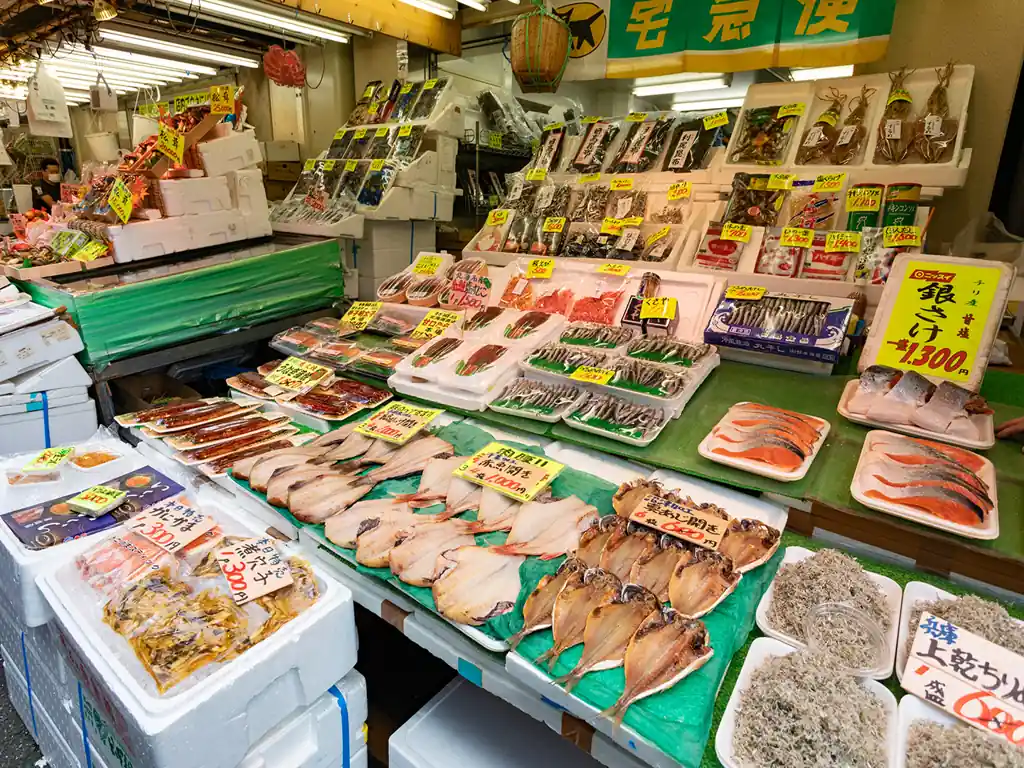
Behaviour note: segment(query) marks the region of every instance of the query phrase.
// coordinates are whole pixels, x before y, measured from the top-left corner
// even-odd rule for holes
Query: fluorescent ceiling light
[[[436,3],[431,0],[401,0],[404,4],[427,11],[447,19],[454,19],[455,11],[449,7]]]
[[[170,59],[158,58],[142,54],[118,50],[101,46],[94,46],[93,51],[104,58],[120,61],[126,61],[138,64],[181,70],[192,73],[212,76],[218,74],[218,70],[209,66],[196,64]]]
[[[639,97],[712,90],[722,89],[728,87],[725,79],[720,77],[709,79],[681,81],[638,86],[633,88],[633,94]]]
[[[183,45],[161,39],[151,38],[119,31],[109,30],[101,28],[98,32],[101,39],[122,44],[127,46],[162,51],[188,58],[194,58],[204,61],[208,61],[225,66],[242,66],[250,68],[258,68],[260,64],[260,59],[255,57],[243,57],[224,52]]]
[[[742,107],[744,100],[741,96],[740,98],[727,98],[699,101],[686,101],[673,104],[672,109],[675,111],[694,111],[735,108]]]
[[[205,11],[239,21],[248,21],[297,33],[310,37],[342,43],[347,43],[351,40],[348,35],[324,25],[308,23],[299,16],[284,16],[266,12],[248,5],[241,5],[219,0],[169,0],[170,2],[197,12]]]
[[[86,68],[107,72],[112,70],[119,71],[125,69],[125,61],[101,55],[95,56],[75,53],[58,59],[54,59],[55,62],[68,62]],[[179,81],[183,79],[198,79],[198,75],[191,72],[148,64],[143,64],[136,60],[131,60],[131,73],[142,73],[175,81]],[[215,69],[209,68],[211,72],[216,73]]]
[[[459,0],[457,1],[469,7],[483,12],[487,12],[487,7],[483,3],[478,0]]]
[[[633,83],[634,87],[693,81],[705,80],[713,78],[724,78],[726,74],[719,72],[691,72],[657,76],[637,78]]]
[[[100,72],[110,85],[121,83],[132,85],[156,85],[176,84],[180,82],[180,78],[152,75],[147,72],[133,70],[127,74],[116,70],[112,72],[94,68],[78,63],[68,63],[63,60],[56,60],[42,61],[51,71],[55,71],[59,77],[67,76],[72,78],[87,79],[94,84]],[[35,73],[36,68],[34,64],[27,63],[22,65],[16,70],[11,70],[11,75],[17,73],[29,76]]]
[[[823,79],[840,78],[852,76],[854,72],[854,65],[836,66],[815,68],[791,69],[791,75],[794,81],[805,81]]]

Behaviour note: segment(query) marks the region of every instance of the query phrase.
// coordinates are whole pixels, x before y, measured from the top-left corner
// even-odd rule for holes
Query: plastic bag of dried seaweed
[[[385,160],[372,160],[369,164],[369,169],[357,198],[359,204],[369,207],[376,207],[380,205],[384,196],[391,186],[399,170],[398,164]]]
[[[604,164],[609,148],[621,129],[620,124],[616,121],[598,119],[588,124],[584,135],[570,163],[570,169],[581,174],[599,173]]]
[[[721,127],[706,129],[702,117],[693,119],[685,118],[681,119],[673,131],[661,170],[683,173],[707,167],[710,160],[710,150],[721,132]]]
[[[427,80],[423,82],[420,93],[410,114],[409,120],[424,120],[430,118],[435,108],[448,88],[450,82],[449,78],[442,77]]]
[[[403,122],[409,119],[416,101],[420,94],[423,84],[420,82],[406,83],[400,87],[396,103],[391,115],[391,120],[397,122]]]
[[[630,123],[630,127],[618,150],[616,156],[607,171],[614,174],[627,173],[643,173],[654,169],[665,147],[673,119],[667,115]]]

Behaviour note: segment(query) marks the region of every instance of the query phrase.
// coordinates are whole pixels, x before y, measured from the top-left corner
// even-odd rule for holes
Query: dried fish
[[[672,398],[682,393],[688,382],[688,377],[683,367],[672,367],[630,358],[618,359],[612,366],[612,370],[616,372],[609,382],[610,386],[664,398]]]
[[[525,601],[523,609],[524,627],[509,639],[510,650],[514,650],[524,637],[532,633],[552,626],[554,606],[556,598],[573,574],[583,572],[587,566],[576,558],[567,558],[559,567],[555,574],[550,574],[543,577]]]
[[[604,570],[614,574],[623,582],[627,582],[633,566],[640,557],[656,549],[658,536],[651,531],[634,523],[624,525],[618,524],[612,527],[611,533],[605,542],[598,565]]]
[[[605,354],[587,349],[552,342],[541,347],[531,354],[527,359],[527,363],[534,367],[553,372],[570,374],[581,366],[603,367],[609,358]]]
[[[760,329],[765,333],[797,334],[813,336],[819,336],[827,323],[830,306],[829,302],[777,296],[766,296],[760,299],[740,302],[723,320],[728,326],[741,326]]]
[[[678,366],[691,367],[714,352],[714,347],[707,344],[692,344],[675,339],[664,337],[641,337],[632,341],[627,347],[626,354],[630,357]]]
[[[718,548],[720,553],[732,559],[735,569],[742,574],[764,563],[775,553],[781,541],[781,533],[776,529],[756,519],[749,518],[732,520]]]
[[[358,485],[355,477],[345,476],[334,474],[318,476],[291,486],[288,492],[287,505],[289,510],[298,520],[308,523],[321,523],[340,512],[360,499],[370,491],[372,487],[365,485]]]
[[[638,440],[643,440],[664,426],[666,419],[665,413],[661,409],[642,406],[623,399],[608,395],[592,395],[575,411],[566,418],[570,424],[577,423],[622,437]]]
[[[898,164],[905,160],[913,143],[913,123],[910,119],[912,108],[912,98],[905,86],[905,80],[914,72],[904,67],[897,71],[889,73],[891,85],[885,108],[877,130],[878,135],[874,162]]]
[[[673,573],[680,564],[692,561],[697,548],[667,534],[663,534],[656,547],[642,552],[630,569],[627,581],[643,586],[655,594],[661,602],[669,602],[669,586]]]
[[[573,495],[562,499],[546,501],[533,501],[522,505],[517,513],[506,542],[494,550],[505,554],[532,555],[548,559],[572,552],[576,549],[582,531],[586,530],[598,517],[597,509]]]
[[[624,532],[627,524],[624,519],[614,515],[606,515],[595,522],[581,534],[575,556],[589,568],[596,568],[600,567],[602,553],[610,537],[620,529]]]
[[[427,436],[412,441],[399,448],[384,465],[355,480],[355,484],[361,486],[372,486],[384,481],[422,472],[431,459],[450,456],[454,453],[452,445],[434,436]]]
[[[669,585],[669,596],[673,608],[686,618],[698,618],[707,613],[732,592],[742,576],[734,570],[732,560],[712,550],[701,550],[695,551],[692,561],[678,563]]]
[[[457,623],[472,625],[479,625],[491,619],[513,610],[520,591],[519,569],[525,557],[502,554],[488,548],[475,546],[466,546],[444,552],[440,557],[442,569],[441,575],[434,581],[432,592],[438,611],[447,618]]]
[[[622,585],[619,579],[612,574],[596,569],[576,570],[569,576],[565,584],[554,600],[552,615],[552,630],[554,643],[551,648],[536,659],[536,663],[548,662],[548,670],[553,669],[559,655],[569,648],[582,642],[587,620],[592,610],[601,605],[609,603],[621,592]]]
[[[580,397],[581,391],[578,387],[567,384],[555,384],[529,379],[522,378],[513,380],[490,405],[502,408],[549,416],[559,413],[574,403]]]
[[[563,330],[559,340],[563,344],[612,349],[630,342],[638,335],[634,329],[606,325],[596,323],[576,322],[571,324]]]
[[[441,522],[417,525],[411,529],[411,535],[407,538],[403,538],[388,552],[388,563],[392,572],[404,582],[416,586],[427,587],[432,585],[439,572],[439,557],[445,551],[463,546],[473,546],[476,542],[472,535],[465,533],[458,521],[449,520]]]

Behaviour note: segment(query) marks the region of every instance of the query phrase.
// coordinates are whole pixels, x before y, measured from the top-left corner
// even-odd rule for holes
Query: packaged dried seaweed
[[[383,88],[383,82],[378,80],[368,82],[361,96],[349,117],[346,123],[347,126],[356,126],[370,123],[369,106],[377,99]]]
[[[372,160],[369,165],[369,170],[364,181],[357,198],[359,204],[370,207],[376,207],[381,204],[383,197],[390,188],[399,170],[398,165],[392,162],[383,160]]]
[[[425,127],[421,125],[406,125],[398,128],[393,140],[393,146],[390,158],[406,165],[416,159],[425,134]]]
[[[925,113],[916,123],[914,130],[914,140],[913,147],[916,153],[924,163],[944,163],[952,160],[959,124],[958,120],[951,117],[948,96],[948,89],[956,65],[951,61],[944,68],[936,69],[937,82],[928,98]]]
[[[420,93],[410,114],[409,120],[424,120],[430,118],[434,110],[448,86],[449,78],[436,78],[424,81]]]
[[[394,108],[391,115],[392,121],[403,122],[410,119],[411,114],[416,101],[420,94],[423,84],[419,81],[402,85]]]
[[[738,173],[734,176],[731,194],[727,206],[723,222],[737,223],[753,226],[764,226],[771,227],[776,225],[786,194],[786,190],[768,190],[769,175]]]
[[[370,161],[349,160],[339,164],[342,170],[336,191],[337,195],[351,198],[354,203],[358,196],[370,166]]]
[[[706,167],[709,157],[709,151],[720,134],[722,128],[705,129],[702,117],[694,119],[682,119],[675,128],[661,170],[682,173]]]
[[[580,190],[579,196],[572,208],[568,218],[572,222],[600,223],[605,216],[611,191],[607,184],[583,184]]]
[[[522,250],[539,255],[558,255],[567,226],[567,214],[572,188],[567,184],[546,184],[537,193],[531,219],[530,229],[526,233]]]
[[[391,153],[395,138],[397,137],[398,127],[392,127],[382,126],[372,131],[372,137],[367,147],[366,153],[366,157],[370,159],[383,159],[388,157]]]
[[[555,123],[546,127],[542,135],[538,149],[530,166],[530,170],[541,170],[549,173],[558,169],[567,134],[565,125],[561,123]]]
[[[374,129],[370,128],[360,128],[352,130],[352,138],[344,152],[343,159],[362,159],[367,156],[368,150],[374,138]]]
[[[641,122],[633,122],[618,150],[617,155],[607,171],[614,174],[625,173],[642,173],[652,170],[655,166],[664,149],[672,122],[671,117],[659,117],[655,119],[646,119]]]
[[[903,67],[899,71],[889,73],[891,85],[884,112],[878,126],[878,134],[875,155],[875,162],[881,164],[900,164],[906,160],[913,142],[914,134],[914,122],[910,119],[912,108],[912,96],[903,84],[914,71]]]
[[[343,158],[353,137],[354,129],[339,129],[335,134],[329,147],[327,157],[330,158]]]
[[[820,95],[816,98],[829,103],[827,108],[819,114],[813,124],[804,134],[797,152],[796,162],[800,165],[825,163],[829,161],[831,153],[838,139],[840,131],[837,126],[847,97],[833,87],[825,97]]]
[[[608,246],[606,241],[602,239],[596,228],[572,231],[567,238],[563,247],[562,256],[569,258],[603,258],[608,256]]]
[[[604,164],[609,147],[620,131],[620,125],[616,122],[599,120],[588,125],[586,131],[570,164],[570,169],[579,173],[587,174],[600,172]]]
[[[735,147],[728,160],[733,163],[754,163],[760,165],[779,165],[783,162],[797,122],[799,118],[799,112],[794,108],[803,104],[752,108],[744,111],[741,116],[741,121],[734,135]]]
[[[830,153],[831,164],[842,165],[858,162],[862,159],[866,145],[867,129],[864,124],[870,100],[877,90],[866,86],[861,88],[861,93],[850,100],[849,113]]]

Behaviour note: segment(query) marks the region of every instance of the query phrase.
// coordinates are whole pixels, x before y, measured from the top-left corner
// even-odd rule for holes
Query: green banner
[[[729,72],[777,66],[825,66],[873,61],[885,55],[894,14],[895,0],[588,0],[556,4],[552,11],[568,23],[572,37],[570,61],[565,80],[667,75],[687,71]]]

